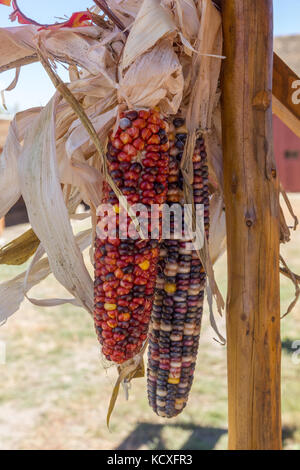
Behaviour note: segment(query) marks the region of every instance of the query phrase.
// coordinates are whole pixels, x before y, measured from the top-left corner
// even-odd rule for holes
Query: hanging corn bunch
[[[71,295],[70,299],[32,300],[36,305],[51,306],[66,302],[83,307],[92,315],[103,355],[110,363],[118,366],[119,378],[116,391],[122,381],[126,383],[142,371],[143,353],[149,338],[148,387],[149,403],[157,414],[168,417],[176,416],[186,405],[193,379],[200,333],[206,278],[214,288],[213,274],[207,245],[193,251],[188,240],[172,239],[174,227],[171,219],[171,237],[163,240],[161,211],[155,212],[156,234],[153,230],[153,206],[190,203],[186,195],[190,193],[193,205],[204,204],[204,228],[208,240],[210,215],[220,243],[211,257],[215,260],[223,247],[225,235],[224,217],[212,215],[222,214],[222,194],[219,181],[218,204],[210,207],[214,214],[209,214],[208,165],[212,167],[212,175],[222,174],[219,155],[211,144],[212,140],[205,138],[206,150],[202,133],[212,131],[214,137],[213,114],[218,102],[217,90],[222,50],[221,19],[211,0],[172,2],[168,0],[112,0],[109,8],[102,12],[96,8],[72,15],[69,21],[52,25],[42,25],[24,15],[16,2],[6,0],[5,4],[14,6],[13,19],[18,19],[24,26],[0,30],[0,71],[40,60],[58,90],[47,106],[18,113],[12,123],[0,163],[0,217],[4,216],[22,194],[26,205],[35,241],[14,256],[10,248],[20,249],[18,240],[10,244],[9,263],[25,261],[34,254],[27,272],[0,287],[0,322],[17,311],[26,293],[52,272]],[[82,200],[91,207],[91,229],[74,237],[70,222]],[[57,60],[67,63],[71,83],[62,83],[51,64]],[[90,245],[94,265],[93,280],[81,252]],[[133,207],[141,204],[147,209],[142,218],[133,216]],[[111,216],[116,222],[116,232],[107,231]],[[137,226],[142,219],[147,227],[144,231]],[[8,90],[17,84],[18,75]],[[102,209],[109,206],[113,213]],[[46,251],[47,258],[40,259]]]

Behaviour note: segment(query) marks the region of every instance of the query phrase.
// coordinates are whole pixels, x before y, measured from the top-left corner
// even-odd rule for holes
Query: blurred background
[[[188,406],[181,416],[170,421],[156,417],[148,406],[145,379],[138,379],[133,383],[128,402],[121,391],[112,420],[110,433],[106,427],[106,411],[116,377],[112,369],[105,370],[100,360],[99,349],[91,319],[83,310],[68,305],[49,309],[36,307],[25,301],[18,312],[0,329],[0,344],[6,346],[6,364],[0,364],[0,449],[227,449],[227,412],[226,349],[214,341],[206,307],[195,379]],[[300,339],[300,303],[282,322],[283,363],[282,368],[283,427],[284,449],[300,449],[300,404],[299,400],[300,364],[296,359],[293,343]],[[14,91],[6,93],[7,112],[0,105],[0,153],[4,144],[10,120],[14,113],[35,106],[45,105],[55,90],[40,65],[34,64],[22,68],[18,86]],[[296,214],[300,219],[300,140],[274,116],[274,148],[282,183],[292,202]],[[300,0],[274,0],[275,32],[274,46],[276,51],[300,77]],[[19,0],[19,5],[27,15],[41,22],[51,22],[92,6],[93,1],[81,0],[43,2],[43,6],[35,0]],[[0,224],[0,246],[24,233],[28,227],[26,210],[21,199]],[[300,231],[292,233],[292,241],[280,249],[294,272],[300,273]],[[30,293],[37,298],[66,297],[64,290],[51,276]],[[294,294],[294,287],[285,279],[281,279],[281,306],[284,314]],[[225,297],[227,281],[225,254],[215,266],[217,280]],[[0,283],[10,279],[26,270],[26,264],[19,267],[0,266]],[[12,26],[8,19],[9,9],[0,4],[0,27]],[[0,90],[5,89],[13,79],[14,71],[0,74]],[[88,222],[74,222],[74,232],[88,227]],[[63,79],[68,80],[68,72],[60,65],[58,71]],[[224,334],[225,330],[224,319],[218,325]]]

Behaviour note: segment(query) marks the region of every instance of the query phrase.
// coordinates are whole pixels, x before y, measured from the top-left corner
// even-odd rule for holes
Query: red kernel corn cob
[[[94,293],[95,299],[94,318],[97,335],[102,347],[102,351],[106,358],[119,364],[123,363],[138,353],[147,337],[157,272],[157,264],[159,253],[159,239],[151,240],[150,236],[145,240],[127,238],[123,239],[124,234],[119,223],[120,208],[118,199],[112,189],[105,182],[103,203],[113,205],[117,220],[117,238],[110,238],[109,234],[104,238],[97,238],[95,242],[95,274]],[[149,210],[152,204],[162,204],[166,201],[169,160],[169,144],[167,134],[167,124],[158,112],[141,110],[122,113],[117,133],[110,136],[107,150],[108,170],[114,182],[118,186],[130,205],[142,202]],[[127,229],[132,222],[127,215]],[[149,223],[149,235],[151,228]]]
[[[196,252],[187,248],[186,243],[179,240],[165,240],[161,245],[158,274],[155,294],[150,323],[148,361],[148,398],[150,405],[158,415],[170,418],[179,414],[186,405],[193,380],[199,342],[206,277],[203,268]],[[183,202],[183,181],[179,167],[186,139],[186,132],[183,119],[177,117],[174,121],[175,133],[169,135],[170,143],[170,168],[168,190],[168,204]],[[193,190],[195,204],[205,204],[204,221],[207,238],[209,229],[209,212],[208,175],[206,154],[203,139],[199,138],[197,142],[193,157],[194,179]]]

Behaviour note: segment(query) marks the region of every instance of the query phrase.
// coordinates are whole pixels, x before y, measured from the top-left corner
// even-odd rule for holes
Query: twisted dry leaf
[[[33,229],[37,235],[49,257],[49,262],[53,273],[59,281],[82,305],[89,312],[93,312],[93,283],[84,263],[82,255],[74,238],[67,209],[64,201],[59,179],[56,157],[55,130],[55,116],[58,99],[56,95],[43,110],[26,136],[22,153],[19,164],[19,175],[21,191],[27,208],[29,219]]]
[[[170,35],[176,31],[176,26],[169,12],[160,5],[160,0],[144,0],[138,14],[132,27],[124,49],[122,64],[122,69],[123,71],[129,67],[136,59],[149,50],[160,40]]]
[[[25,294],[33,287],[45,279],[51,272],[48,257],[42,259],[34,265],[27,279],[26,292],[24,292],[24,282],[26,274],[26,271],[14,278],[1,284],[0,285],[0,325],[4,322],[16,312],[17,312],[25,297]],[[84,251],[91,243],[91,229],[80,233],[76,236],[76,240],[79,246],[80,251]]]
[[[13,265],[21,265],[27,261],[35,252],[39,244],[39,240],[35,234],[32,229],[30,229],[20,236],[8,243],[0,249],[0,264]]]

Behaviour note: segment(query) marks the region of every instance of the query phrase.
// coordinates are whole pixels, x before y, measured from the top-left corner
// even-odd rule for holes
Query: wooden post
[[[278,182],[272,148],[272,83],[273,51],[273,17],[272,0],[223,0],[224,54],[222,113],[226,217],[227,222],[228,265],[227,331],[228,349],[229,427],[229,449],[257,450],[281,449],[280,365],[281,359],[280,324],[279,257],[279,199]]]

